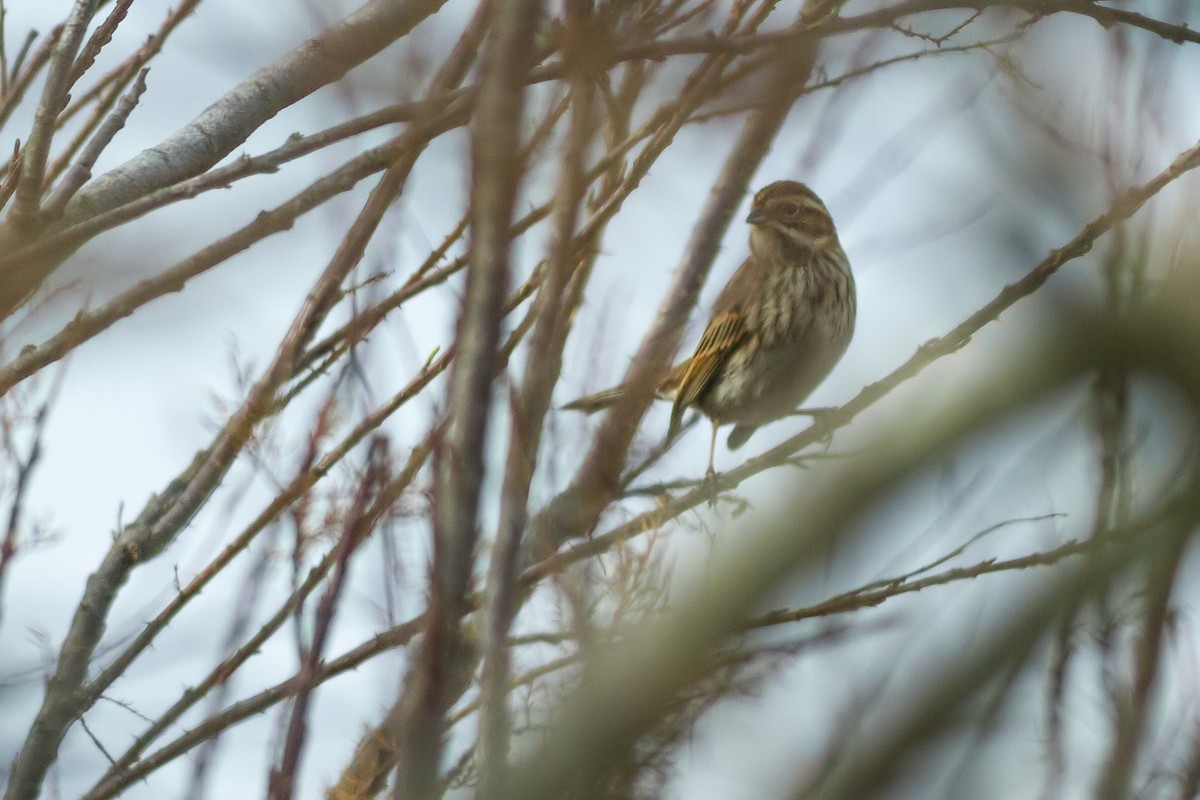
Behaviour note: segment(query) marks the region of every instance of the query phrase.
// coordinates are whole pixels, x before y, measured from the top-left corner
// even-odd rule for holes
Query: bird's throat
[[[779,264],[794,264],[803,263],[812,245],[800,236],[792,236],[767,226],[758,225],[752,228],[750,236],[750,248],[752,255],[757,262],[764,265]]]

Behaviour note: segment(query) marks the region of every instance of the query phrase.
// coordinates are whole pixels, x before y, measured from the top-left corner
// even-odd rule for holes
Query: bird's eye
[[[790,217],[795,217],[800,211],[800,207],[797,203],[788,202],[780,205],[780,209],[785,216]]]

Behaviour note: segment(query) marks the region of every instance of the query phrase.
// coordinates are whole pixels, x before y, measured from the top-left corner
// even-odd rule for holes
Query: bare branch
[[[1160,550],[1183,545],[1196,510],[1185,503],[1158,513],[1157,528],[1150,537],[1130,537],[1127,530],[1113,532],[1108,539],[1115,546],[1101,558],[1089,562],[1086,569],[1069,571],[1043,591],[971,655],[920,682],[907,708],[870,742],[845,758],[833,774],[827,775],[815,791],[807,785],[793,796],[824,800],[843,797],[869,796],[888,782],[908,754],[935,736],[955,719],[954,709],[960,708],[987,680],[1005,667],[1024,663],[1047,629],[1066,611],[1072,611],[1088,593],[1101,589],[1143,555],[1149,545],[1155,555],[1162,556]]]
[[[130,663],[148,647],[190,600],[194,599],[235,557],[244,552],[251,542],[315,485],[385,420],[428,385],[450,363],[451,351],[436,362],[427,366],[411,383],[388,402],[366,417],[340,442],[310,468],[297,475],[214,560],[184,587],[163,610],[140,631],[133,641],[86,686],[80,702],[86,707],[90,706],[124,673]],[[406,487],[425,462],[431,448],[427,445],[414,448],[400,479]],[[121,759],[121,766],[131,764],[158,734],[151,736],[148,731]],[[172,720],[188,709],[207,689],[201,684],[196,690],[188,693],[188,701],[173,714],[169,712],[162,718]],[[246,657],[256,652],[267,634],[276,629],[267,624],[244,649]],[[236,655],[211,673],[214,682],[219,681],[240,664]],[[294,594],[277,616],[281,625],[304,594]],[[322,577],[326,572],[318,566],[312,573],[314,580]]]
[[[258,214],[253,221],[155,276],[139,283],[99,309],[78,314],[63,330],[42,344],[24,351],[12,362],[0,370],[0,393],[61,358],[73,348],[102,332],[146,303],[170,293],[181,291],[188,281],[216,266],[268,236],[290,229],[298,217],[320,206],[334,196],[350,190],[362,179],[385,168],[405,153],[428,144],[428,136],[436,135],[437,127],[427,132],[412,131],[388,143],[364,152],[315,182],[281,205]],[[179,199],[219,185],[203,176],[192,183],[164,191]],[[122,208],[113,215],[138,216],[138,204],[154,205],[158,200],[147,199]],[[250,165],[253,171],[272,171],[270,160]],[[90,238],[90,231],[79,230],[80,239]],[[93,222],[80,224],[77,229],[88,228]],[[69,228],[60,235],[67,236],[76,228]]]
[[[407,699],[403,694],[385,716],[381,723],[361,739],[350,762],[329,792],[329,797],[341,800],[363,800],[375,796],[384,789],[387,774],[393,769],[406,731]],[[386,632],[323,666],[321,680],[327,679],[356,666],[377,653],[408,644],[415,635],[427,628],[427,612]],[[227,710],[212,720],[211,735],[273,704],[290,692],[289,686],[281,685],[260,693]],[[457,697],[466,689],[471,679],[475,658],[468,652],[452,664],[453,670],[442,674],[444,692],[450,697]],[[137,766],[142,774],[161,765],[195,745],[194,737],[189,735],[176,740]],[[510,335],[501,351],[502,364],[497,370],[504,369],[516,346],[532,328],[537,316],[532,308]]]
[[[64,222],[74,223],[118,207],[180,181],[199,175],[229,154],[270,117],[314,91],[334,81],[406,33],[441,6],[444,0],[369,0],[359,10],[240,84],[180,131],[125,164],[92,181],[79,192],[63,211]],[[10,249],[23,240],[17,234],[29,228],[40,192],[51,130],[66,101],[59,90],[53,114],[44,113],[45,146],[26,155],[26,164],[17,193],[18,208],[12,220],[15,232],[0,227],[0,241]],[[22,265],[21,270],[10,270],[0,293],[0,319],[9,316],[73,250],[68,246]],[[71,64],[65,64],[58,84],[64,83]],[[28,164],[30,156],[38,160],[36,175]],[[70,48],[70,59],[78,47],[78,35]],[[82,4],[94,4],[96,0],[78,0]],[[33,207],[29,207],[29,192],[33,192]]]
[[[88,105],[94,102],[102,102],[106,91],[110,94],[119,93],[149,61],[159,53],[169,37],[185,19],[191,16],[200,0],[181,0],[167,15],[157,31],[131,56],[107,74],[95,82],[91,88],[84,92],[67,107],[60,117],[60,123],[70,119]]]
[[[55,377],[46,398],[35,414],[31,424],[32,440],[27,457],[23,459],[13,450],[13,456],[17,472],[14,491],[4,535],[0,543],[0,622],[3,618],[4,586],[7,571],[18,550],[18,540],[28,492],[34,474],[42,455],[42,441],[49,413],[63,386],[64,373],[60,371]]]
[[[213,669],[201,682],[185,691],[178,701],[156,719],[115,762],[94,788],[84,796],[92,800],[111,797],[175,755],[158,762],[160,754],[171,751],[171,744],[148,759],[138,760],[148,746],[179,720],[182,715],[259,651],[267,640],[279,630],[339,562],[343,551],[335,546],[309,572],[305,579],[267,621],[241,647]],[[410,486],[427,459],[440,432],[436,427],[424,443],[413,449],[404,467],[380,489],[362,521],[364,535],[372,529]],[[306,686],[310,690],[332,675],[330,663],[309,674],[293,676],[272,693],[271,703],[294,695]],[[186,750],[210,739],[225,727],[220,722],[228,716],[228,712],[209,719],[204,725],[193,727],[187,737]]]
[[[575,269],[575,229],[586,189],[585,157],[594,132],[592,78],[584,70],[584,53],[593,44],[585,38],[591,21],[589,4],[572,0],[567,3],[564,37],[564,59],[578,59],[577,78],[572,81],[571,124],[557,196],[554,238],[550,255],[548,275],[538,295],[538,322],[531,339],[521,390],[514,393],[510,442],[502,490],[500,516],[488,574],[489,605],[487,611],[478,761],[480,772],[478,796],[493,797],[502,794],[507,764],[510,724],[508,712],[509,664],[508,633],[518,606],[517,570],[520,541],[528,519],[528,496],[538,455],[545,417],[562,366],[562,353],[576,305],[581,298],[586,275],[580,275],[573,298],[564,302],[564,293]]]
[[[442,447],[435,451],[434,549],[427,628],[406,681],[401,702],[404,734],[399,754],[395,798],[425,800],[436,797],[444,716],[453,697],[441,676],[463,672],[461,665],[475,663],[460,629],[474,557],[479,498],[485,470],[485,440],[500,339],[500,322],[509,270],[510,231],[515,197],[524,166],[518,159],[526,73],[542,8],[538,0],[495,0],[492,10],[491,30],[484,56],[481,92],[472,132],[471,266],[456,332],[459,353],[451,372],[447,398],[449,429]]]
[[[1130,796],[1131,783],[1139,751],[1143,745],[1145,728],[1153,700],[1152,693],[1160,677],[1160,661],[1169,622],[1169,606],[1187,540],[1178,536],[1152,560],[1148,559],[1144,577],[1144,607],[1142,611],[1142,626],[1136,648],[1133,682],[1128,695],[1118,698],[1114,737],[1107,761],[1096,785],[1095,796],[1097,800],[1121,800]]]
[[[368,450],[366,470],[346,519],[342,533],[334,550],[336,555],[332,575],[316,612],[312,639],[296,679],[298,687],[284,741],[284,750],[277,769],[272,769],[268,789],[269,800],[289,800],[295,795],[295,781],[307,733],[307,712],[310,698],[317,684],[320,663],[345,582],[351,556],[372,530],[374,521],[370,508],[381,487],[387,459],[386,438],[376,437]]]
[[[37,37],[36,31],[31,31],[13,65],[8,87],[0,104],[0,126],[6,123],[13,112],[24,98],[24,94],[35,78],[49,62],[51,55],[62,32],[62,25],[57,25],[30,55],[30,50]]]
[[[75,60],[67,83],[68,87],[73,86],[93,65],[98,54],[110,41],[117,28],[125,18],[133,0],[116,0],[108,16],[96,29]]]
[[[96,8],[98,0],[76,0],[55,43],[43,92],[23,154],[21,179],[16,192],[13,209],[9,218],[12,225],[27,233],[39,223],[39,204],[43,188],[43,178],[53,134],[59,114],[67,104],[73,64],[87,26]]]
[[[180,131],[130,161],[93,181],[68,207],[66,217],[73,220],[94,215],[203,172],[229,154],[266,120],[319,88],[341,78],[347,72],[405,34],[439,8],[444,0],[369,0],[355,12],[241,83]]]

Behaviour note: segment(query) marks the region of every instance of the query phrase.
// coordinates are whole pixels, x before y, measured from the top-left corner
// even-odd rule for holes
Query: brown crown
[[[819,240],[834,234],[834,225],[827,209],[818,196],[807,186],[798,182],[785,180],[775,182],[760,190],[754,197],[752,208],[761,218],[781,227],[801,232],[809,239]]]
[[[813,190],[806,185],[795,181],[781,180],[772,183],[757,192],[753,200],[753,206],[764,205],[770,201],[785,198],[814,201],[818,206],[823,207],[823,203]]]

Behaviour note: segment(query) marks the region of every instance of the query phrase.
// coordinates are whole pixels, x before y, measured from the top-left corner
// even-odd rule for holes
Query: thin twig
[[[62,30],[62,25],[57,25],[35,50],[31,48],[37,40],[37,31],[30,31],[13,65],[8,89],[0,102],[0,128],[6,123],[13,112],[20,105],[26,91],[36,77],[48,63]]]
[[[291,800],[295,793],[295,782],[307,734],[307,714],[310,699],[318,681],[319,667],[345,582],[351,557],[372,530],[375,520],[371,518],[371,507],[382,486],[387,460],[386,439],[378,435],[371,443],[366,458],[366,470],[346,517],[342,533],[334,550],[335,556],[332,574],[316,611],[312,639],[296,679],[298,686],[284,740],[284,749],[277,768],[272,770],[267,792],[269,800]]]
[[[87,43],[82,48],[72,67],[68,80],[67,86],[68,90],[92,67],[98,54],[111,40],[117,28],[125,18],[134,0],[116,0],[108,16],[93,32]]]
[[[270,501],[246,528],[239,533],[220,554],[183,587],[161,612],[148,622],[133,640],[85,687],[81,703],[88,707],[121,676],[136,657],[141,654],[191,600],[198,596],[211,581],[264,530],[293,504],[304,496],[373,431],[425,388],[450,363],[450,352],[423,368],[411,382],[386,403],[368,415],[309,469],[300,473]],[[428,451],[419,449],[413,452],[422,454],[422,461],[413,464],[413,471],[420,468]]]
[[[4,96],[8,94],[9,74],[9,66],[7,49],[6,45],[7,37],[6,22],[7,12],[7,8],[3,0],[0,0],[0,96]]]
[[[1153,692],[1160,679],[1160,662],[1169,624],[1170,602],[1188,539],[1176,536],[1166,550],[1147,562],[1144,572],[1144,605],[1141,615],[1141,627],[1134,654],[1134,669],[1128,693],[1118,698],[1113,741],[1095,789],[1095,800],[1121,800],[1128,797],[1139,752],[1145,745],[1145,730],[1153,703]]]
[[[87,724],[85,719],[82,715],[79,720],[81,728],[105,758],[110,764],[114,763],[112,756],[100,741]]]
[[[0,185],[0,209],[5,208],[19,184],[21,172],[21,143],[19,139],[14,141],[13,154],[8,163],[6,173],[3,181]]]
[[[47,78],[33,124],[23,152],[21,181],[18,185],[9,219],[18,229],[29,230],[39,222],[39,204],[42,192],[43,179],[53,134],[59,114],[66,106],[70,84],[72,66],[87,26],[95,10],[98,0],[76,0],[55,43],[49,62]]]
[[[183,0],[179,4],[169,11],[162,24],[135,53],[94,83],[91,88],[79,95],[60,115],[60,125],[72,118],[88,105],[99,100],[102,105],[105,93],[114,96],[122,92],[129,81],[159,53],[169,37],[185,19],[189,17],[201,0]]]
[[[33,476],[42,454],[42,441],[50,410],[56,401],[62,386],[65,371],[61,371],[55,377],[45,400],[38,409],[32,421],[32,440],[28,454],[23,460],[14,450],[13,457],[16,463],[16,481],[4,536],[0,544],[0,622],[3,618],[4,584],[8,567],[18,551],[18,541],[27,495]]]
[[[147,747],[178,721],[180,717],[219,684],[225,681],[243,664],[260,651],[265,642],[285,624],[309,595],[316,589],[336,565],[341,554],[339,547],[334,547],[311,568],[301,583],[251,637],[212,670],[198,683],[184,691],[181,697],[146,728],[84,797],[91,798],[108,797],[120,791],[139,775],[135,767],[147,761],[137,761]],[[367,515],[372,526],[379,522],[404,491],[408,489],[426,462],[438,433],[437,426],[419,447],[414,448],[402,470],[380,489]],[[310,679],[294,676],[287,681],[289,697]],[[316,686],[320,681],[313,679],[310,686]]]

